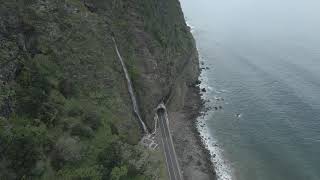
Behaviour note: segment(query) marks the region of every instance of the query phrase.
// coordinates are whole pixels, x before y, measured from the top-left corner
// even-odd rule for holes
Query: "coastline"
[[[206,72],[207,68],[204,61],[200,55],[201,63],[201,67],[202,71],[199,80],[202,82],[198,85],[200,89],[205,89],[206,91],[201,93],[201,99],[203,103],[202,105],[201,116],[198,116],[197,121],[196,127],[196,131],[199,133],[199,137],[202,144],[209,154],[210,161],[215,169],[216,179],[221,180],[235,180],[235,177],[233,173],[232,167],[230,166],[230,162],[224,157],[223,152],[216,138],[212,136],[212,135],[209,131],[207,124],[208,117],[210,117],[210,114],[215,113],[212,110],[213,106],[208,102],[211,102],[210,98],[207,92],[213,89],[209,86],[207,77],[208,77]]]
[[[169,117],[171,121],[170,127],[172,131],[173,139],[177,154],[179,163],[185,180],[217,180],[216,172],[212,161],[210,151],[206,147],[206,146],[203,142],[201,135],[197,127],[197,120],[199,116],[201,116],[204,110],[204,102],[201,97],[200,88],[194,85],[188,87],[184,100],[184,105],[180,110],[174,111],[169,111]]]
[[[205,59],[201,55],[198,48],[194,51],[196,51],[198,55],[199,71],[197,85],[192,88],[197,89],[194,96],[186,95],[190,98],[185,99],[186,102],[191,101],[197,101],[190,106],[196,106],[196,114],[197,113],[195,117],[191,117],[192,121],[194,121],[192,131],[195,135],[198,141],[199,142],[196,143],[200,145],[208,163],[207,162],[207,167],[213,169],[214,179],[219,180],[234,180],[235,178],[230,164],[224,156],[223,151],[219,146],[217,141],[209,132],[206,122],[210,114],[214,112],[210,110],[213,108],[208,102],[211,102],[208,92],[211,88],[208,83],[208,76],[207,72],[211,68],[206,65]],[[195,27],[193,26],[186,20],[186,23],[194,39],[194,43],[196,44],[195,34]],[[187,111],[184,113],[195,113],[195,112]],[[202,89],[206,89],[203,92]],[[197,100],[191,100],[195,98]],[[190,89],[190,87],[187,88]]]

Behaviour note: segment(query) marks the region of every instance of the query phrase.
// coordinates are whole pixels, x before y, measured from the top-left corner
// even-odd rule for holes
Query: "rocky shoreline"
[[[185,180],[215,180],[217,179],[213,164],[211,160],[211,156],[209,150],[205,146],[202,141],[200,134],[197,128],[197,119],[202,113],[204,109],[204,103],[201,97],[200,87],[196,86],[188,86],[186,94],[184,100],[184,104],[182,109],[177,111],[169,112],[169,117],[171,121],[170,125],[172,132],[173,136],[173,140],[175,144],[176,151],[183,175]]]

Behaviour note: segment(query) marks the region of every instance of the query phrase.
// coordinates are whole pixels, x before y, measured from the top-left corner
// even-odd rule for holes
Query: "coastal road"
[[[158,118],[158,122],[160,131],[160,136],[161,142],[165,157],[166,163],[166,164],[168,171],[169,179],[172,180],[183,180],[180,170],[173,144],[172,137],[169,129],[169,125],[167,120],[166,118],[166,114],[165,109],[161,108],[157,111]]]
[[[158,108],[157,113],[158,117],[158,121],[160,132],[160,137],[165,157],[166,162],[166,166],[168,170],[169,179],[172,180],[183,180],[179,167],[179,166],[174,148],[171,134],[169,130],[169,126],[166,111],[164,104],[160,104],[160,108]],[[132,83],[129,74],[118,49],[115,39],[112,37],[117,55],[123,69],[127,83],[129,94],[131,98],[134,112],[137,116],[145,134],[149,136],[150,135],[147,128],[140,115],[140,114],[136,98],[132,87]]]

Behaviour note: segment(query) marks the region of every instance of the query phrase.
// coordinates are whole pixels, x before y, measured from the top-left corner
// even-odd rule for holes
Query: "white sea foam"
[[[233,177],[232,169],[230,165],[223,156],[222,151],[222,150],[219,146],[217,141],[212,137],[208,131],[208,126],[207,128],[206,122],[207,116],[202,116],[198,118],[197,123],[197,128],[202,138],[202,141],[205,146],[209,151],[211,156],[211,160],[214,165],[218,180],[236,180]],[[203,71],[200,77],[201,82],[200,87],[201,89],[204,88],[214,92],[219,93],[226,92],[226,90],[219,91],[212,87],[208,85],[208,79],[205,73],[205,71]],[[187,26],[191,28],[190,29],[191,33],[194,33],[194,26],[192,26],[187,20],[186,22]],[[205,99],[209,99],[207,93],[204,93],[202,97]],[[203,58],[200,54],[199,58],[202,62]],[[200,52],[198,48],[198,52]],[[199,65],[202,66],[204,65]]]
[[[209,151],[211,156],[211,160],[215,168],[216,173],[218,180],[235,180],[235,178],[233,175],[233,171],[230,164],[223,156],[223,150],[219,147],[219,143],[218,143],[213,136],[212,138],[209,132],[208,133],[208,128],[206,124],[207,117],[206,115],[204,116],[200,116],[197,120],[197,128],[202,138],[202,142]],[[206,71],[202,71],[202,72],[199,79],[201,80],[200,88],[202,89],[203,88],[215,91],[218,91],[209,85],[208,82],[208,78],[206,75]],[[194,31],[194,27],[191,25],[186,21],[186,23],[190,28],[192,34]],[[209,99],[207,93],[202,94],[202,99]],[[202,62],[204,58],[199,53],[199,60]],[[197,47],[197,51],[200,53],[199,49]],[[227,92],[226,90],[222,90],[222,92]],[[199,65],[202,66],[204,65]]]
[[[235,177],[233,176],[233,172],[232,168],[230,164],[223,155],[223,151],[219,146],[219,142],[213,137],[211,135],[208,130],[207,123],[206,125],[207,117],[206,115],[198,118],[197,123],[197,127],[201,137],[204,145],[209,150],[211,157],[211,161],[213,162],[217,176],[218,180],[235,180]],[[204,72],[203,74],[202,72],[200,79],[201,81],[200,88],[211,88],[208,84],[208,79]],[[209,99],[208,94],[204,93],[202,97],[205,99]]]
[[[189,24],[187,20],[186,23],[189,28],[190,28],[190,32],[193,33],[194,31],[194,25],[193,27],[190,23]]]
[[[202,140],[206,147],[209,151],[211,156],[211,161],[213,162],[216,172],[218,180],[234,180],[233,176],[232,175],[232,169],[230,165],[223,156],[222,152],[224,151],[219,147],[219,143],[212,137],[211,137],[205,122],[205,118],[207,117],[199,117],[197,127],[199,131],[202,138]]]

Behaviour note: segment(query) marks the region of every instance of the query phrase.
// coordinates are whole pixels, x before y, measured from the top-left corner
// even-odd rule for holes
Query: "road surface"
[[[165,157],[166,163],[166,164],[168,171],[169,179],[172,180],[183,180],[179,167],[179,166],[174,148],[174,147],[171,134],[169,128],[168,122],[166,119],[166,114],[164,109],[160,108],[159,110],[158,108],[157,114],[159,119],[158,121],[159,125],[160,135],[161,142]]]

